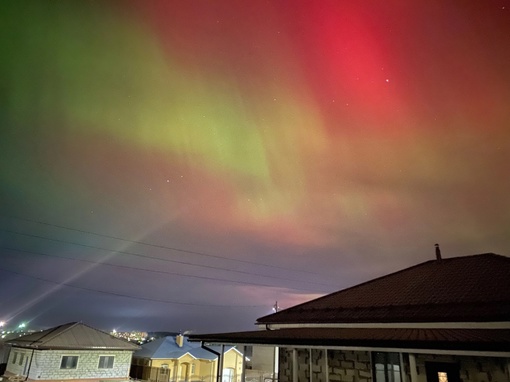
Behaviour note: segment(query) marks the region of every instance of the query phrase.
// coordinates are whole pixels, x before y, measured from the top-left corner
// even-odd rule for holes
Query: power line
[[[230,305],[208,304],[191,303],[187,302],[167,300],[134,296],[132,295],[113,292],[106,291],[92,288],[82,287],[63,282],[59,282],[35,276],[20,272],[14,271],[1,267],[0,266],[0,270],[6,272],[19,275],[25,277],[34,279],[50,283],[61,286],[64,286],[85,291],[110,295],[114,296],[127,298],[145,301],[162,303],[178,305],[182,305],[202,307],[236,308],[256,308],[265,307],[265,305]]]
[[[61,243],[69,244],[114,253],[120,253],[136,257],[147,258],[155,260],[204,268],[231,272],[246,275],[263,277],[273,279],[277,278],[279,280],[297,282],[332,287],[336,287],[336,285],[310,281],[306,281],[283,277],[281,276],[275,277],[253,272],[243,271],[209,265],[203,265],[182,261],[169,259],[126,251],[114,250],[97,246],[70,241],[43,236],[2,229],[0,231],[14,234],[41,239]],[[252,284],[254,285],[269,286],[265,284]],[[226,279],[223,281],[232,281]],[[50,254],[45,256],[51,256]]]
[[[32,251],[2,246],[0,249],[2,249],[39,256],[43,256],[55,258],[82,262],[105,266],[109,266],[115,268],[128,269],[130,270],[141,271],[177,276],[193,278],[216,281],[221,281],[246,285],[253,285],[267,287],[278,288],[282,286],[261,283],[242,281],[233,280],[203,276],[185,274],[161,270],[156,270],[115,264],[99,261],[87,260],[64,256],[54,255],[49,254],[36,251]],[[293,288],[285,287],[285,288],[294,290],[309,291],[308,289],[300,288]]]
[[[111,235],[102,234],[90,231],[64,226],[46,222],[13,216],[0,215],[5,218],[14,219],[53,227],[66,230],[83,233],[96,236],[127,242],[129,243],[142,245],[179,252],[197,255],[205,257],[225,260],[238,262],[253,265],[262,266],[270,268],[301,273],[318,275],[321,276],[319,273],[303,270],[291,269],[274,265],[260,263],[247,260],[242,260],[223,256],[215,255],[197,251],[174,247],[146,242],[127,239]]]

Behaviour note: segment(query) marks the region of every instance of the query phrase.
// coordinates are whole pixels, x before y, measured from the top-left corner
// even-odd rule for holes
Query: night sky
[[[444,258],[488,252],[510,255],[510,0],[241,1],[237,0],[202,1],[0,1],[0,319],[11,325],[24,321],[41,328],[78,320],[103,330],[230,331],[252,329],[256,318],[269,314],[276,300],[281,309],[434,258],[434,243],[440,243]]]

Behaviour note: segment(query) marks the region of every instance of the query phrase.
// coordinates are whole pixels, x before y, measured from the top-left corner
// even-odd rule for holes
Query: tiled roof
[[[116,337],[104,332],[91,327],[82,323],[75,322],[62,325],[39,332],[26,335],[6,342],[14,346],[41,349],[95,350],[105,349],[106,350],[129,350],[133,351],[139,348],[138,345]]]
[[[187,337],[184,337],[183,342],[183,346],[179,347],[176,342],[175,336],[168,336],[166,337],[157,339],[146,344],[142,345],[141,349],[134,353],[135,357],[155,359],[177,359],[187,354],[189,354],[195,358],[199,359],[214,360],[218,357],[215,354],[202,348],[200,344],[195,342],[190,342]],[[213,347],[211,348],[217,352],[221,352],[221,347]],[[230,350],[234,347],[226,347],[225,352]]]
[[[478,351],[509,352],[510,346],[510,329],[416,329],[394,328],[330,328],[305,327],[289,329],[264,330],[245,332],[196,335],[189,336],[192,340],[210,343],[239,344],[289,346],[298,345],[303,346],[377,348],[397,348],[418,349],[467,350]]]
[[[350,323],[433,322],[476,322],[509,321],[510,315],[510,258],[503,256],[489,253],[484,254],[428,261],[417,265],[290,308],[258,319],[258,324]]]

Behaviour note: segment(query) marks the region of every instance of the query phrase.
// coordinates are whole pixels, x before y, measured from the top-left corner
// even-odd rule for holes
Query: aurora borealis
[[[510,247],[510,1],[504,1],[268,1],[8,1],[0,3],[0,106],[0,173],[1,179],[0,320],[30,320],[39,325],[55,325],[75,320],[106,328],[117,323],[125,328],[180,330],[248,330],[257,317],[265,315],[277,299],[282,308],[434,257],[433,244],[439,241],[445,257],[491,252],[507,255]]]

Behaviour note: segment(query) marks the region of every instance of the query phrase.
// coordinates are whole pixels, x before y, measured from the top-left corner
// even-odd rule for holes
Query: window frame
[[[79,356],[77,355],[63,355],[61,356],[60,369],[63,370],[76,370],[78,367],[79,360]],[[71,362],[71,367],[65,367],[69,362],[66,360],[70,359],[75,360],[74,362]],[[66,362],[64,362],[64,358],[66,361]],[[72,367],[73,365],[74,363],[74,367]]]
[[[165,363],[160,366],[160,375],[169,375],[171,370],[169,367],[169,364]]]
[[[372,352],[371,357],[372,364],[372,368],[373,382],[403,382],[402,375],[402,368],[400,356],[400,353],[394,352]],[[383,380],[377,378],[378,371],[376,367],[379,364],[383,365],[384,369],[383,370],[384,376]],[[399,380],[397,381],[395,379],[395,366],[398,366],[398,372]],[[377,362],[379,357],[383,358],[382,362]],[[391,369],[387,366],[391,365]]]
[[[112,369],[114,368],[115,360],[115,356],[110,354],[111,355],[100,355],[98,361],[98,369]],[[110,359],[111,361],[111,366],[109,366],[110,364]]]

